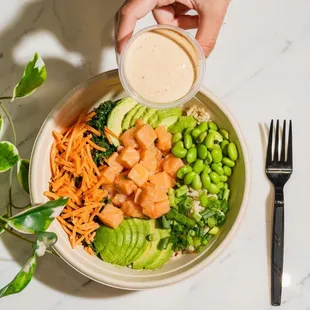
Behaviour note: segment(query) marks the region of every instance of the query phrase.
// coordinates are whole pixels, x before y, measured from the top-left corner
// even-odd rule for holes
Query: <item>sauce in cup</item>
[[[205,60],[201,49],[197,41],[184,31],[178,28],[169,26],[154,26],[141,31],[132,37],[122,53],[120,63],[120,76],[123,86],[130,95],[139,102],[148,106],[159,108],[165,108],[179,105],[186,102],[194,96],[198,90],[203,76]]]

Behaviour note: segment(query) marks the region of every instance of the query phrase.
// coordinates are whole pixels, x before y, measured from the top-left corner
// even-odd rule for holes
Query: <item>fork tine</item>
[[[288,150],[287,161],[290,166],[292,166],[293,159],[292,148],[292,122],[290,119],[289,128],[288,145]]]
[[[279,120],[277,120],[276,127],[275,145],[274,150],[274,159],[272,160],[277,161],[278,161],[278,157],[279,141]]]
[[[269,132],[268,144],[267,148],[266,165],[266,166],[270,164],[272,160],[272,148],[273,132],[273,120],[271,120]]]
[[[281,162],[285,162],[285,155],[286,151],[285,153],[286,145],[286,120],[284,120],[283,125],[283,131],[282,135],[281,156],[280,160]]]

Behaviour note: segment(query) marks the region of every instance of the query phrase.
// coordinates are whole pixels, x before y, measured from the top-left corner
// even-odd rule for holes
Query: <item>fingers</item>
[[[132,35],[137,21],[146,15],[151,11],[152,11],[157,4],[157,0],[130,0],[125,2],[125,3],[122,7],[119,12],[118,19],[118,23],[116,29],[116,47],[119,54],[129,39]]]
[[[214,47],[226,13],[229,1],[225,0],[215,0],[207,2],[207,5],[203,5],[198,9],[199,19],[199,24],[197,33],[196,38],[199,42],[203,49],[206,57],[208,57],[212,51]]]
[[[180,7],[176,10],[178,10],[178,14],[176,14],[175,8],[171,5],[162,7],[158,8],[153,9],[153,15],[158,24],[166,24],[170,25],[177,26],[184,29],[193,29],[198,27],[198,17],[197,15],[193,16],[189,15],[178,15],[182,12],[186,12],[186,11],[184,7]],[[187,11],[189,10],[188,8]]]

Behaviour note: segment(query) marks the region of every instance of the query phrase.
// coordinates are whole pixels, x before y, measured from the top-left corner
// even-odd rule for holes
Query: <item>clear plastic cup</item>
[[[122,51],[119,60],[119,74],[121,83],[124,88],[133,99],[142,104],[149,107],[159,109],[166,109],[174,107],[179,106],[187,102],[194,97],[199,90],[204,77],[205,71],[205,58],[204,53],[200,45],[196,39],[192,35],[186,31],[180,28],[174,26],[162,25],[157,25],[148,27],[136,33],[128,42]],[[142,97],[130,84],[126,76],[125,71],[125,67],[126,55],[129,48],[134,40],[143,33],[159,29],[165,29],[173,31],[184,37],[190,43],[194,50],[196,54],[196,71],[195,80],[187,94],[180,98],[174,101],[170,102],[153,102]]]

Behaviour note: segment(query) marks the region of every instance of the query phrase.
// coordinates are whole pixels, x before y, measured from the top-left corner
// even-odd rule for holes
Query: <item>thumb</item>
[[[206,57],[208,57],[214,48],[216,43],[217,38],[227,10],[228,5],[228,1],[222,1],[216,0],[214,1],[210,1],[208,5],[204,5],[202,9],[198,11],[199,17],[199,24],[197,33],[196,38],[202,47]]]

